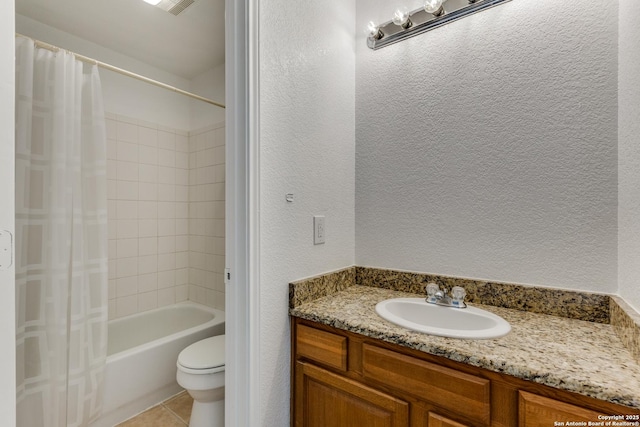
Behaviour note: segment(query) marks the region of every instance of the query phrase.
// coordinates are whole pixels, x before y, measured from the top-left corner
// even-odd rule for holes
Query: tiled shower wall
[[[224,287],[217,282],[214,273],[218,272],[220,282],[224,265],[224,125],[198,132],[192,137],[186,132],[126,117],[107,114],[107,131],[109,230],[109,318],[116,318],[189,299],[216,307],[224,307]],[[214,182],[222,183],[222,194],[214,193]],[[190,170],[190,155],[195,156],[194,169]],[[217,148],[218,159],[206,147]],[[189,264],[194,277],[189,287]],[[205,142],[200,135],[207,135],[212,141]],[[202,167],[202,180],[198,179],[198,171]],[[217,134],[221,135],[222,142],[216,141]],[[218,170],[218,177],[208,167]],[[222,204],[211,205],[214,199]],[[193,203],[190,207],[190,196],[195,198]],[[219,237],[223,242],[209,240]]]
[[[190,185],[189,194],[189,299],[224,311],[225,296],[224,290],[225,242],[225,128],[223,123],[190,133],[189,142],[190,153],[189,158],[189,181]]]

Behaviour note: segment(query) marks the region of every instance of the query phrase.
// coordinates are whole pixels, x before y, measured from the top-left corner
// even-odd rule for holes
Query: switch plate
[[[313,216],[314,230],[314,245],[325,244],[325,236],[326,232],[325,225],[325,216]]]

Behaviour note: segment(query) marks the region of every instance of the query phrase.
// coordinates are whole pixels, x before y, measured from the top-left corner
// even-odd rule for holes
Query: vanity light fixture
[[[424,3],[424,9],[426,12],[431,14],[435,16],[441,16],[444,12],[443,3],[445,2],[442,0],[425,0]]]
[[[397,8],[391,21],[380,24],[369,22],[365,31],[368,47],[375,50],[380,48],[423,33],[467,16],[509,1],[511,0],[423,0],[423,7],[419,9],[409,12],[407,8]]]
[[[183,12],[190,6],[195,3],[196,0],[142,0],[147,3],[157,7],[176,16]]]
[[[410,28],[412,25],[409,15],[409,11],[407,7],[401,7],[396,9],[392,20],[394,24],[400,26],[404,29]]]
[[[366,28],[365,33],[367,35],[368,39],[377,40],[381,39],[384,35],[380,30],[378,25],[373,22],[374,21],[369,21]]]

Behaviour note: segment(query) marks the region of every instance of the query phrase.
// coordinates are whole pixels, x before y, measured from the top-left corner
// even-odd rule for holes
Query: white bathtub
[[[108,329],[108,355],[106,365],[102,417],[90,425],[94,427],[111,427],[179,392],[181,388],[176,382],[176,363],[179,352],[190,344],[208,337],[225,334],[225,317],[224,312],[191,302],[184,302],[110,321]]]

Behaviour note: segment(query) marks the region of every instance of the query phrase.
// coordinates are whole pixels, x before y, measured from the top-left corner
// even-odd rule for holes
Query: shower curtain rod
[[[226,108],[224,104],[219,103],[209,99],[192,93],[149,78],[129,71],[79,54],[32,38],[15,32],[16,36],[28,38],[34,42],[37,47],[49,50],[55,52],[62,50],[66,51],[73,55],[80,61],[96,65],[102,68],[154,85],[205,102],[222,108]]]

